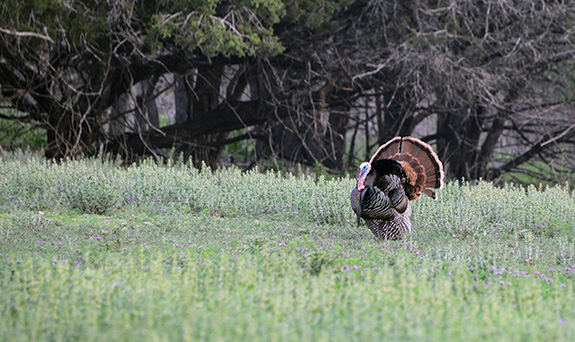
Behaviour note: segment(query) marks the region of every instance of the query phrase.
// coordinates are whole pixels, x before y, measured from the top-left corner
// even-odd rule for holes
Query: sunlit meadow
[[[467,184],[447,183],[436,201],[426,198],[414,202],[413,236],[400,241],[377,241],[365,227],[356,228],[348,196],[355,182],[350,178],[329,179],[274,173],[244,173],[236,169],[200,172],[182,163],[159,165],[152,161],[126,166],[94,159],[52,163],[30,154],[7,155],[0,165],[0,341],[393,341],[402,340],[425,341],[570,341],[575,340],[575,198],[561,187],[547,188],[495,187],[488,183]]]

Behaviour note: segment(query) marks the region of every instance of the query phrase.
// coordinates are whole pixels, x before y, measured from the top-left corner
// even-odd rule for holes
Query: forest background
[[[160,159],[178,156],[215,168],[233,163],[247,170],[254,167],[282,169],[296,165],[306,165],[338,175],[353,170],[381,144],[395,136],[415,135],[433,146],[444,162],[448,178],[530,182],[572,182],[575,167],[574,56],[575,4],[571,1],[416,0],[404,1],[374,0],[370,1],[222,0],[97,1],[79,0],[5,0],[0,7],[0,144],[2,151],[24,148],[41,149],[46,157],[58,159],[102,154],[118,156],[128,163],[148,154]]]

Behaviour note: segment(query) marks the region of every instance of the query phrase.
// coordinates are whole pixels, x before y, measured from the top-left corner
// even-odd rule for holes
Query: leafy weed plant
[[[185,164],[159,164],[150,160],[126,167],[94,158],[53,163],[30,154],[12,154],[0,163],[0,318],[0,341],[110,340],[119,341],[188,340],[313,341],[370,340],[466,341],[487,339],[572,341],[575,337],[575,310],[572,304],[575,276],[575,200],[563,187],[525,188],[510,185],[499,188],[483,181],[476,184],[450,182],[440,191],[437,202],[425,197],[413,203],[414,235],[399,241],[377,241],[365,227],[356,227],[348,196],[355,180],[349,178],[327,179],[271,173],[244,173],[236,169],[199,172]]]

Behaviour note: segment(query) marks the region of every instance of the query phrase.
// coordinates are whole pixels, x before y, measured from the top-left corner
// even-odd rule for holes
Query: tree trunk
[[[493,180],[490,178],[491,174],[487,168],[489,162],[492,160],[494,151],[498,141],[504,130],[504,125],[507,120],[507,115],[501,112],[500,111],[495,119],[494,119],[490,129],[484,142],[481,148],[481,150],[477,164],[478,171],[477,178],[483,178],[487,180]]]
[[[390,92],[385,94],[383,99],[384,103],[389,99],[393,99],[394,100],[383,105],[383,123],[379,132],[378,139],[378,145],[382,145],[391,139],[397,136],[408,136],[412,134],[414,127],[414,123],[413,119],[415,107],[410,103],[412,102],[404,91],[398,90],[394,93]]]
[[[438,153],[446,165],[446,172],[448,177],[460,179],[476,179],[481,170],[476,163],[478,158],[479,144],[482,131],[482,123],[484,119],[484,107],[478,105],[474,108],[464,107],[456,114],[449,114],[445,113],[439,114],[437,131],[438,137]]]
[[[224,69],[223,65],[214,65],[207,67],[202,67],[198,68],[196,84],[193,91],[191,119],[194,120],[215,109],[222,100],[220,90]],[[189,142],[188,155],[191,156],[195,166],[200,168],[202,161],[206,162],[211,169],[217,169],[218,160],[221,153],[222,146],[213,147],[206,143],[212,143],[220,139],[225,139],[227,135],[226,131],[219,134],[209,134],[198,139],[194,139]]]
[[[122,136],[125,132],[126,123],[125,120],[125,116],[129,109],[129,105],[127,96],[128,95],[124,94],[118,98],[115,104],[111,107],[109,115],[108,126],[108,134],[111,139]]]
[[[174,87],[175,114],[175,122],[179,123],[183,122],[188,119],[190,107],[189,106],[189,101],[186,83],[187,81],[186,77],[180,74],[174,73],[173,75],[175,84]]]

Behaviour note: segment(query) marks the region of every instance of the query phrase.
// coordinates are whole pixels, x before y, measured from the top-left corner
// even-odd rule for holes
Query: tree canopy
[[[23,122],[47,133],[46,156],[54,158],[71,157],[103,151],[121,155],[128,160],[141,155],[165,156],[171,149],[217,168],[224,146],[242,141],[252,146],[251,161],[267,156],[312,164],[320,163],[339,172],[357,164],[382,143],[395,135],[414,135],[435,145],[450,177],[496,179],[507,173],[517,171],[542,178],[566,179],[574,168],[573,79],[575,8],[573,1],[416,0],[390,1],[207,0],[107,1],[64,0],[6,0],[0,7],[0,114],[4,128],[11,122]],[[158,104],[169,93],[172,114]]]

